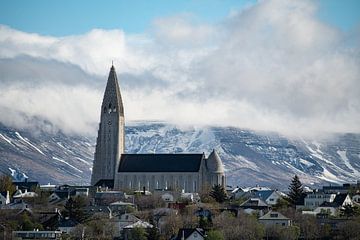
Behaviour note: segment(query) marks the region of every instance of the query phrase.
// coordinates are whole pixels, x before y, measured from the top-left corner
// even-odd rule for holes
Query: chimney
[[[9,204],[10,202],[10,195],[8,190],[7,192],[5,204]]]

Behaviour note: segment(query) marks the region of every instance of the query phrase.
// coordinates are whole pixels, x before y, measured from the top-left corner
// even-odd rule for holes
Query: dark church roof
[[[200,168],[201,161],[205,156],[202,154],[122,154],[120,159],[120,163],[119,167],[118,172],[198,172]]]

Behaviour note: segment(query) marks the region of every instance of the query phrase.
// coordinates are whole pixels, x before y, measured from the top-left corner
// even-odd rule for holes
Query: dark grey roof
[[[39,182],[35,181],[31,182],[29,181],[26,181],[22,182],[13,182],[13,185],[17,186],[19,189],[23,190],[27,189],[28,190],[32,190],[32,188],[35,188],[39,186]]]
[[[0,193],[5,199],[7,196],[7,191],[1,191]]]
[[[184,239],[187,239],[192,233],[196,231],[199,235],[203,236],[205,235],[205,231],[201,228],[181,228],[180,230],[179,228],[178,234],[175,239],[174,237],[173,240],[179,240],[183,239],[182,237],[184,236]]]
[[[344,203],[345,200],[348,195],[349,194],[337,194],[333,202],[328,202],[326,201],[324,202],[319,206],[324,207],[332,207],[336,208],[341,207]]]
[[[202,154],[122,154],[119,167],[118,172],[195,172],[199,171],[200,167],[201,161],[205,156]]]
[[[114,180],[112,179],[101,179],[93,186],[102,187],[107,187],[112,189],[114,186]]]

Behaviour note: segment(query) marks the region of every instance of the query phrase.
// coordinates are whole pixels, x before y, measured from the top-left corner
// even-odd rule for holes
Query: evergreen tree
[[[340,215],[344,217],[349,218],[356,216],[359,216],[360,215],[360,211],[359,207],[350,205],[351,204],[347,204],[342,208],[340,210]]]
[[[85,212],[84,209],[85,205],[86,207],[86,202],[84,198],[80,196],[78,196],[74,198],[70,198],[66,203],[64,207],[64,215],[73,219],[74,219],[80,223],[85,221],[88,217]]]
[[[158,228],[156,227],[153,214],[150,214],[149,221],[150,224],[153,225],[153,228],[148,229],[148,235],[147,239],[150,240],[159,240],[160,238],[160,234]]]
[[[214,185],[209,195],[213,198],[214,198],[216,202],[221,203],[223,203],[226,199],[227,201],[227,195],[225,190],[224,187],[218,184],[219,185]]]
[[[295,175],[291,182],[289,186],[289,190],[288,199],[291,205],[295,206],[298,201],[302,198],[304,193],[303,186],[299,179],[297,175]]]

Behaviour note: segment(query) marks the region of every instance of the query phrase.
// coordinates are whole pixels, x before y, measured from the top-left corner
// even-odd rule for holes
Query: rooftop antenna
[[[113,59],[112,61],[112,67],[113,65]]]

